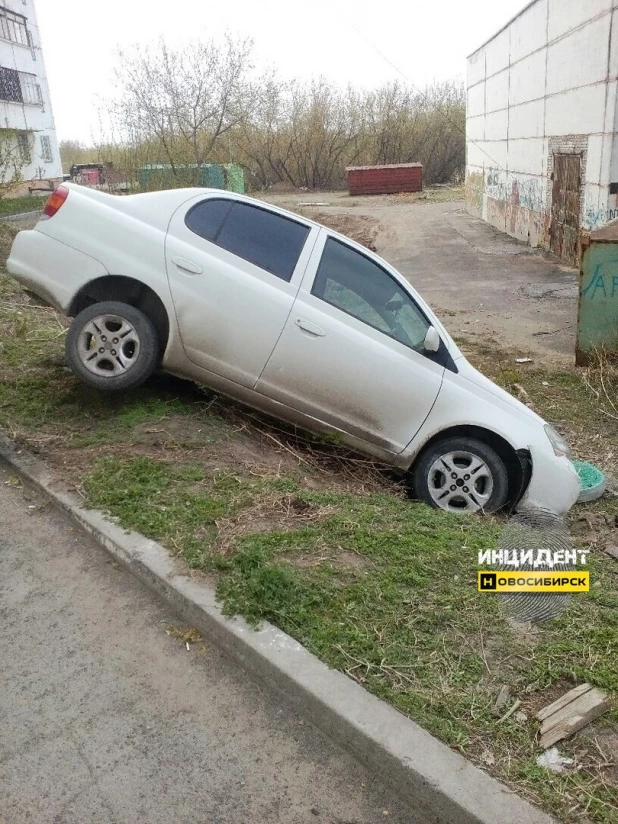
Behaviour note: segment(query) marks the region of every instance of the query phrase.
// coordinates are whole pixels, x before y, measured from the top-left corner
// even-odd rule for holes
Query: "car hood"
[[[505,390],[497,385],[471,365],[463,355],[456,359],[455,363],[458,369],[459,377],[483,392],[487,393],[500,400],[524,417],[542,425],[546,423],[540,416],[527,406],[518,400]]]

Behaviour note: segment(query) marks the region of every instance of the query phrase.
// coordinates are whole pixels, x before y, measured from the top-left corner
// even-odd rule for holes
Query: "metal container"
[[[419,163],[407,163],[402,164],[356,167],[347,167],[349,195],[374,194],[390,194],[408,192],[421,192],[423,187],[423,166]]]

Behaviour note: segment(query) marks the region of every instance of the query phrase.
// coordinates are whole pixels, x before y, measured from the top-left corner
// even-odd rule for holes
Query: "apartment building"
[[[7,194],[27,194],[29,190],[50,187],[62,177],[62,171],[47,81],[34,0],[0,0],[0,188]]]

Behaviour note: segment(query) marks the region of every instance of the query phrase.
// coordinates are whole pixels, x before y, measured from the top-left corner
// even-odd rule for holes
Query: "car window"
[[[326,242],[311,293],[405,345],[418,351],[422,351],[425,337],[430,324],[413,300],[388,272],[364,255],[339,241],[329,238]]]
[[[185,222],[189,229],[226,250],[287,281],[291,278],[310,230],[305,226],[295,221],[252,205],[223,199],[211,199],[196,205],[188,214]]]
[[[228,199],[210,199],[201,202],[191,208],[186,217],[185,222],[189,229],[207,240],[214,241],[233,202]]]

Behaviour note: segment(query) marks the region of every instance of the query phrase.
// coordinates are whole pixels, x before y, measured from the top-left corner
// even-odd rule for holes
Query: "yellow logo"
[[[554,573],[542,572],[519,571],[513,573],[478,571],[478,592],[534,592],[538,593],[559,592],[565,593],[588,592],[590,588],[589,571],[575,572],[558,572]]]

